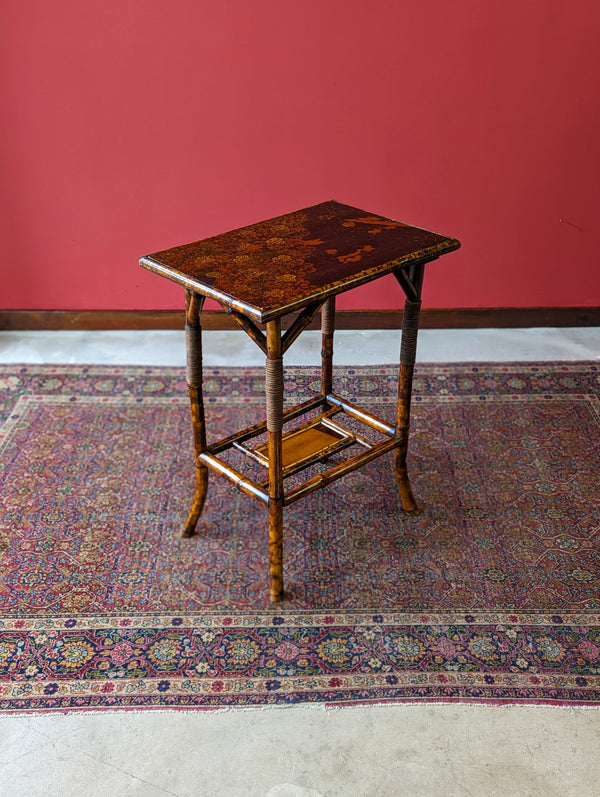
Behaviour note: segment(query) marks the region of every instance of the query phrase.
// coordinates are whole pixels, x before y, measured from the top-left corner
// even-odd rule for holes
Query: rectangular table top
[[[459,241],[334,201],[327,201],[314,206],[205,239],[142,257],[140,265],[201,294],[210,297],[261,322],[265,322],[370,281],[411,263],[429,261],[460,246]]]

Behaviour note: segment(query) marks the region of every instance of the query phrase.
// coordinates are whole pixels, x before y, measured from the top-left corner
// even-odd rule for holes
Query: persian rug
[[[321,702],[338,705],[371,702],[457,701],[600,705],[600,363],[564,363],[419,365],[415,376],[409,471],[422,514],[410,518],[401,511],[391,455],[384,457],[285,510],[284,565],[288,600],[270,605],[267,585],[268,527],[266,509],[212,473],[205,509],[195,538],[179,537],[194,490],[189,405],[181,369],[83,366],[0,366],[0,711],[56,711],[110,708],[209,708]],[[207,369],[205,392],[210,437],[221,436],[262,418],[264,384],[261,370]],[[394,422],[396,367],[337,368],[335,390]],[[287,393],[297,402],[319,390],[318,371],[302,367],[287,374]]]

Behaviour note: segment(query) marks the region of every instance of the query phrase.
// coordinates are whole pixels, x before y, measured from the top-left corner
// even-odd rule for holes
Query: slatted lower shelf
[[[391,425],[332,394],[307,402],[285,412],[289,421],[321,406],[327,407],[321,414],[282,435],[282,469],[284,479],[325,460],[335,454],[354,445],[360,446],[363,450],[357,454],[284,493],[284,503],[289,504],[352,471],[398,446],[401,437]],[[266,432],[266,424],[262,423],[249,428],[207,447],[206,452],[198,457],[205,465],[229,479],[242,491],[268,504],[268,478],[258,482],[247,477],[216,455],[233,448],[269,470],[268,443],[263,443],[255,448],[250,445],[252,440]],[[345,415],[378,432],[384,439],[377,442],[371,442],[357,433],[346,428],[337,420],[340,415]]]

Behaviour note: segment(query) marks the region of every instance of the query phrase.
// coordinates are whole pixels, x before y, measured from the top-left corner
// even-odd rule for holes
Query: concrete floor
[[[0,716],[0,797],[139,795],[297,797],[385,797],[389,795],[529,795],[593,797],[600,794],[597,771],[600,748],[600,711],[536,707],[498,707],[467,705],[406,705],[345,708],[297,707],[217,712],[121,712],[89,714]],[[60,332],[54,333],[0,332],[0,362],[69,362],[183,365],[183,339],[179,332]],[[600,359],[600,328],[587,329],[467,330],[420,332],[418,358],[422,361]],[[396,361],[399,344],[397,331],[342,332],[336,334],[336,363],[354,364]],[[213,365],[263,364],[240,332],[224,332],[205,335],[205,363]],[[317,364],[320,338],[309,331],[290,349],[287,364]]]
[[[149,332],[127,331],[73,331],[43,332],[21,331],[17,332],[0,332],[0,362],[99,363],[184,366],[185,362],[185,344],[183,331],[159,331]],[[419,332],[417,359],[423,362],[546,360],[567,360],[600,359],[600,327],[555,329],[537,328],[524,329],[424,330]],[[341,365],[353,365],[398,362],[400,330],[336,331],[334,362]],[[264,365],[264,355],[242,331],[203,332],[203,361],[207,366]],[[320,335],[318,331],[308,330],[294,343],[285,356],[286,365],[320,365]]]

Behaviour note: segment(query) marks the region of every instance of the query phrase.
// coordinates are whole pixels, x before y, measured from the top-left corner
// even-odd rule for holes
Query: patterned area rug
[[[409,471],[423,514],[410,518],[402,513],[390,455],[289,507],[285,515],[284,567],[288,600],[276,606],[267,601],[267,510],[213,474],[198,536],[187,540],[178,537],[194,490],[189,410],[182,370],[169,369],[62,366],[0,366],[0,711],[107,708],[259,706],[303,702],[459,701],[573,704],[600,704],[600,365],[592,363],[419,365],[415,382]],[[264,414],[261,370],[207,370],[206,394],[210,436],[231,432]],[[396,388],[395,367],[337,369],[335,391],[394,421]],[[287,377],[295,401],[308,397],[319,384],[316,370],[303,367]]]

